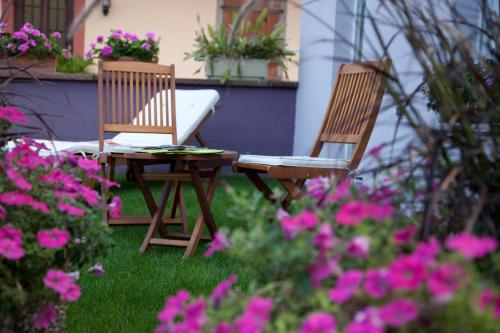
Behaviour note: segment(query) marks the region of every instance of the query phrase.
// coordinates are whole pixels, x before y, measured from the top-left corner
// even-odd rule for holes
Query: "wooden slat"
[[[175,239],[167,239],[151,238],[149,241],[149,245],[153,245],[174,246],[185,247],[189,244],[189,240]]]
[[[142,115],[142,126],[146,126],[146,114],[145,105],[146,101],[145,94],[145,73],[141,73],[141,105],[143,106]]]
[[[160,125],[162,126],[166,125],[164,122],[164,113],[163,96],[164,92],[163,91],[163,75],[159,75],[159,83],[160,101]]]
[[[165,111],[166,122],[166,126],[170,126],[170,122],[171,120],[169,112],[169,104],[170,100],[168,92],[169,88],[169,78],[166,74],[164,79],[165,81],[165,107],[164,111]]]
[[[171,95],[170,99],[171,105],[171,117],[172,119],[170,125],[173,129],[172,136],[172,141],[174,145],[178,143],[177,140],[176,119],[176,102],[175,97],[176,99],[175,92],[175,80],[171,80],[171,85],[170,83],[171,89]],[[171,65],[171,75],[170,77],[171,79],[175,72],[174,65]]]
[[[156,126],[160,126],[162,125],[158,123],[158,115],[157,96],[157,82],[158,76],[154,74],[153,77],[153,94],[154,112],[154,125]]]
[[[139,62],[133,61],[129,62],[125,61],[103,61],[103,71],[123,71],[143,73],[161,73],[171,75],[171,68],[170,66],[154,64],[154,63]]]
[[[130,72],[128,72],[129,78],[129,122],[131,125],[134,117],[134,73]]]
[[[115,71],[111,72],[111,106],[112,118],[111,122],[116,124],[115,119],[116,119],[115,114]]]
[[[147,115],[148,123],[146,124],[142,124],[150,126],[152,125],[154,126],[152,114],[151,95],[151,75],[150,73],[146,73],[147,81],[147,87],[146,91],[147,99],[146,98],[148,117]]]
[[[136,80],[135,81],[135,101],[134,118],[138,116],[140,108],[140,98],[139,87],[140,77],[140,73],[135,73]],[[135,125],[139,125],[139,119],[137,119],[137,124]]]
[[[117,74],[117,82],[118,88],[117,86],[118,98],[118,106],[117,113],[118,124],[123,124],[122,117],[122,78],[121,71],[118,71]]]
[[[128,104],[129,106],[128,93],[129,88],[128,85],[128,75],[127,71],[122,73],[123,77],[123,123],[127,124],[128,122],[129,124],[128,111]]]
[[[144,216],[126,216],[128,217],[116,218],[112,218],[108,219],[108,224],[113,225],[148,225],[151,223],[152,217]],[[178,218],[171,218],[163,217],[162,221],[163,221],[164,224],[173,225],[182,225],[182,221]]]
[[[338,134],[324,133],[320,135],[320,140],[323,141],[335,143],[343,143],[356,144],[359,140],[359,135],[345,134]]]
[[[104,131],[115,132],[124,132],[147,133],[171,134],[173,130],[169,127],[159,126],[140,126],[120,124],[104,124]]]

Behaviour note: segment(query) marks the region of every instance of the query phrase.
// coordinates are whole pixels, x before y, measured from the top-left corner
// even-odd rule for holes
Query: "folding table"
[[[143,193],[145,199],[148,204],[155,208],[152,220],[140,250],[143,254],[150,245],[160,245],[186,247],[184,258],[194,255],[200,240],[212,241],[217,228],[210,206],[215,190],[217,178],[222,167],[231,165],[233,161],[237,159],[238,153],[231,151],[225,151],[220,153],[210,154],[164,154],[134,153],[124,154],[124,157],[134,170],[137,182]],[[196,221],[192,233],[173,233],[168,230],[166,225],[162,223],[162,216],[167,204],[172,184],[177,183],[182,184],[186,182],[192,182],[200,209],[200,213]],[[145,181],[150,179],[158,180],[160,179],[165,181],[159,202],[156,204],[150,189]],[[143,165],[152,162],[170,165],[170,172],[158,174],[152,173],[144,173]],[[202,231],[205,224],[209,232],[209,237],[202,237]],[[202,178],[208,179],[208,185],[206,190],[203,189]],[[155,237],[158,231],[160,237]]]

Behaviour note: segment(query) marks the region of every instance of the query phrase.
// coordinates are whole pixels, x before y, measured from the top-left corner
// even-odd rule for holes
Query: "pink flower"
[[[102,43],[104,39],[104,36],[102,35],[98,35],[96,39],[97,43]]]
[[[58,270],[53,269],[49,269],[46,274],[43,280],[44,284],[49,288],[53,290],[58,293],[62,294],[66,292],[73,284],[73,280],[71,278],[66,272]]]
[[[333,231],[330,224],[327,222],[323,222],[313,240],[313,245],[320,249],[320,254],[323,254],[332,248],[336,243],[336,239]]]
[[[15,184],[15,186],[21,190],[31,190],[32,188],[32,184],[27,181],[23,176],[14,169],[13,168],[9,168],[8,170],[7,168],[7,175],[10,180]]]
[[[6,259],[13,260],[18,260],[25,256],[24,255],[24,250],[19,242],[14,241],[10,239],[5,238],[0,240],[0,255],[4,256]]]
[[[73,283],[68,286],[68,287],[65,291],[60,294],[61,296],[61,300],[66,301],[74,302],[78,300],[80,296],[81,291],[79,286],[77,284]]]
[[[366,205],[361,202],[354,201],[350,202],[347,202],[341,205],[337,213],[336,218],[337,223],[348,226],[356,225],[364,220],[369,217]]]
[[[416,248],[413,252],[412,255],[420,260],[427,266],[431,266],[435,263],[436,257],[440,251],[440,245],[438,240],[433,236],[426,242],[422,242],[418,244]]]
[[[35,200],[29,195],[22,192],[5,192],[1,194],[0,195],[0,203],[2,203],[9,206],[16,206],[31,205]]]
[[[55,32],[52,33],[51,36],[52,37],[56,39],[60,39],[61,37],[61,36],[60,32],[55,31]]]
[[[157,38],[153,32],[147,32],[146,35],[146,37],[150,40],[154,42],[156,42]]]
[[[466,276],[464,269],[458,264],[453,263],[444,263],[439,266],[432,271],[429,276],[427,283],[429,290],[438,300],[443,301],[448,301],[452,299],[454,292],[458,290],[461,286]]]
[[[328,278],[334,274],[338,274],[340,271],[338,264],[339,258],[336,257],[332,258],[328,258],[322,255],[320,255],[317,261],[309,268],[309,272],[311,277],[311,282],[314,288],[320,287],[322,281]]]
[[[370,306],[356,313],[353,321],[346,326],[345,333],[384,333],[384,323],[380,317],[380,313],[379,309],[374,307]]]
[[[412,300],[407,299],[403,298],[398,298],[387,304],[380,309],[380,316],[383,321],[390,326],[397,328],[402,327],[409,322],[417,319],[418,315],[418,309],[416,303]]]
[[[5,107],[0,107],[0,119],[6,120],[7,121],[11,123],[18,123],[23,125],[27,125],[29,123],[23,112],[18,109],[14,107],[7,106]]]
[[[191,295],[185,290],[181,290],[174,296],[169,296],[164,307],[162,311],[158,314],[157,319],[164,322],[168,322],[172,321],[180,314],[184,311],[185,303],[190,299]]]
[[[365,258],[368,256],[370,248],[370,239],[368,236],[362,235],[358,235],[360,236],[356,236],[347,244],[346,251],[349,256],[356,258]]]
[[[375,158],[379,158],[382,150],[385,146],[387,144],[383,143],[376,146],[369,150],[368,155],[369,155]]]
[[[23,243],[22,242],[22,232],[21,230],[17,228],[12,226],[6,225],[7,226],[0,227],[0,240],[7,239],[19,244]]]
[[[65,48],[65,49],[62,50],[63,56],[64,58],[69,59],[72,57],[71,51]]]
[[[100,170],[100,166],[97,162],[97,161],[90,159],[89,159],[82,158],[78,159],[78,168],[79,166],[82,170],[87,171],[94,173]]]
[[[220,322],[212,332],[213,333],[233,333],[232,327],[229,323],[223,322],[221,324]]]
[[[368,321],[360,322],[353,321],[346,326],[346,328],[345,332],[348,333],[383,333],[384,331],[383,327],[378,326]]]
[[[363,271],[352,269],[345,272],[338,280],[336,284],[335,288],[331,289],[329,293],[329,298],[334,302],[338,304],[342,304],[351,299],[357,291],[358,287],[362,280],[363,276]]]
[[[397,258],[390,264],[389,271],[389,281],[392,288],[396,290],[401,290],[412,291],[418,288],[424,280],[426,276],[426,268],[422,260],[414,256],[408,255],[402,255]]]
[[[90,50],[86,52],[85,52],[84,56],[86,57],[84,58],[91,59],[93,56],[93,54],[91,50]]]
[[[238,278],[236,274],[232,274],[228,279],[224,280],[217,285],[212,292],[211,296],[210,297],[213,303],[215,308],[218,308],[223,298],[225,298],[228,294],[232,286],[237,280]]]
[[[73,206],[69,204],[60,202],[60,203],[57,204],[57,207],[60,212],[64,212],[71,216],[76,216],[81,217],[85,215],[85,211],[83,209]]]
[[[113,48],[110,46],[106,44],[105,44],[102,49],[102,55],[106,56],[110,56],[113,52]]]
[[[28,51],[30,46],[28,43],[24,43],[26,44],[22,44],[18,46],[18,50],[22,53],[24,53]]]
[[[144,43],[141,45],[141,49],[143,49],[147,51],[149,51],[151,48],[151,44],[148,43]]]
[[[448,249],[459,252],[464,258],[469,259],[479,258],[483,257],[492,252],[496,250],[497,246],[497,241],[492,237],[484,236],[486,237],[480,237],[471,235],[466,232],[453,236],[449,236],[446,241],[446,245]]]
[[[108,206],[108,210],[111,218],[119,218],[121,215],[122,202],[120,198],[121,197],[116,196],[114,197],[113,197],[112,201]]]
[[[93,190],[86,186],[81,186],[79,190],[79,195],[86,201],[88,205],[93,206],[97,205],[99,202],[100,197],[97,192]],[[116,216],[116,212],[114,212],[114,216]]]
[[[57,315],[55,308],[53,305],[47,305],[49,304],[42,306],[40,310],[36,313],[33,319],[33,323],[35,328],[38,329],[45,329],[49,327],[55,320]]]
[[[263,331],[269,320],[270,316],[270,312],[273,306],[272,300],[266,298],[254,297],[250,301],[242,316],[241,316],[234,322],[234,326],[237,332],[242,333],[254,333],[263,332]]]
[[[331,314],[324,312],[318,313],[313,313],[308,316],[302,325],[299,331],[301,333],[331,333],[335,332],[336,326],[336,322],[335,318]]]
[[[389,274],[388,270],[384,268],[378,269],[371,269],[367,270],[364,285],[364,291],[370,296],[375,298],[379,298],[383,297],[390,291],[390,287],[388,279]]]
[[[133,33],[125,32],[124,35],[125,39],[129,40],[129,41],[133,42],[138,40],[138,36],[137,35]]]
[[[95,264],[88,270],[88,271],[96,276],[101,276],[105,275],[105,270],[104,272],[103,264],[99,262]]]
[[[395,210],[394,207],[393,208],[391,204],[368,204],[366,207],[367,212],[368,216],[375,220],[380,221],[386,220],[390,218],[394,215]]]
[[[5,208],[1,205],[0,206],[0,221],[3,220],[5,220],[7,217],[7,212]]]
[[[199,299],[188,305],[186,309],[184,322],[180,326],[184,328],[184,332],[196,333],[201,332],[202,328],[206,321],[205,309],[206,307],[205,301],[203,299]]]
[[[416,226],[412,225],[398,231],[393,234],[393,240],[396,246],[401,246],[406,245],[410,243],[417,229]]]
[[[478,301],[478,305],[479,309],[483,311],[485,310],[493,304],[495,299],[495,294],[493,290],[491,289],[484,289],[479,296]]]
[[[326,203],[331,202],[336,202],[342,199],[349,197],[350,193],[351,183],[351,179],[346,179],[348,180],[344,180],[335,188],[335,192],[332,194],[327,196],[325,200]]]
[[[307,195],[311,198],[318,200],[320,200],[324,198],[330,186],[330,179],[327,177],[316,177],[318,178],[311,179],[307,184]]]
[[[56,249],[65,246],[68,242],[70,238],[70,233],[67,231],[63,231],[56,228],[49,230],[41,230],[37,232],[37,238],[38,242],[42,248],[49,248]]]
[[[204,254],[204,257],[209,257],[213,255],[216,252],[220,251],[229,247],[230,245],[229,241],[226,236],[226,235],[220,232],[217,232],[214,237],[209,248]]]
[[[313,213],[307,210],[305,210],[296,216],[292,216],[285,218],[281,221],[281,226],[283,229],[286,236],[290,239],[296,236],[300,231],[313,228],[317,225],[318,221],[318,217]]]
[[[118,29],[112,34],[112,38],[119,39],[121,39],[123,36],[122,32],[120,32],[122,31]]]

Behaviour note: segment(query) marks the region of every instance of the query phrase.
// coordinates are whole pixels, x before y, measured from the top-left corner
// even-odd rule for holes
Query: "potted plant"
[[[34,27],[31,23],[26,23],[17,31],[10,33],[5,31],[6,24],[0,25],[0,48],[3,58],[8,59],[7,65],[2,66],[10,68],[18,67],[33,73],[55,73],[56,69],[57,57],[61,55],[61,49],[57,41],[61,38],[60,32],[54,32],[49,36],[47,36],[39,30]]]
[[[287,75],[286,62],[289,56],[294,56],[294,52],[288,49],[283,34],[287,25],[281,25],[277,27],[268,35],[264,32],[263,25],[268,14],[267,10],[263,10],[255,24],[247,22],[232,36],[229,37],[223,24],[216,30],[209,24],[206,32],[202,27],[196,34],[194,51],[186,54],[186,59],[191,58],[205,63],[205,72],[208,78],[220,78],[224,81],[230,78],[250,79],[267,78],[268,64],[275,64]]]
[[[136,34],[128,32],[124,32],[120,29],[113,29],[105,41],[103,34],[98,36],[95,43],[90,43],[90,50],[85,53],[87,58],[91,58],[95,57],[110,61],[122,60],[123,61],[135,61],[158,62],[159,46],[159,39],[154,33],[150,32],[146,33],[145,39],[139,39]]]

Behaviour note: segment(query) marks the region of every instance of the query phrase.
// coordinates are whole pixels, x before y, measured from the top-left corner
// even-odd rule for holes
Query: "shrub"
[[[158,61],[159,47],[159,38],[154,33],[150,32],[146,33],[146,38],[140,40],[136,34],[128,32],[124,32],[120,29],[113,29],[105,41],[103,35],[98,36],[95,43],[90,43],[90,50],[86,52],[86,57],[89,58],[95,57],[105,59],[117,59],[120,57],[131,57],[137,60],[156,62]]]
[[[486,236],[474,236],[465,232],[449,236],[442,243],[435,237],[424,242],[416,240],[416,229],[413,219],[397,209],[403,189],[392,182],[375,189],[353,188],[347,180],[329,191],[329,180],[316,178],[309,185],[309,196],[298,201],[296,213],[291,215],[281,210],[274,214],[271,206],[258,204],[248,196],[243,198],[232,192],[238,204],[234,211],[242,219],[248,222],[248,229],[240,229],[227,234],[219,233],[208,254],[221,250],[245,265],[253,281],[247,291],[232,288],[237,279],[234,275],[219,284],[207,298],[193,298],[186,290],[168,298],[164,308],[157,316],[161,323],[156,332],[325,332],[497,332],[500,328],[500,293],[492,288],[498,288],[498,282],[477,270],[475,263],[493,257],[498,259],[496,239]]]
[[[96,262],[101,256],[105,255],[111,244],[110,231],[103,218],[106,207],[101,206],[98,193],[83,184],[83,179],[97,179],[104,182],[97,174],[99,166],[95,161],[68,154],[44,157],[40,155],[46,147],[28,138],[23,138],[10,151],[0,150],[0,320],[5,330],[19,331],[28,318],[32,320],[35,328],[46,328],[54,321],[56,314],[54,305],[63,302],[74,302],[80,297],[80,288],[76,282],[80,271],[83,267]],[[22,112],[12,107],[1,107],[0,112],[0,136],[5,138],[5,132],[12,123],[27,125],[27,120]]]
[[[49,36],[47,36],[34,27],[31,23],[25,23],[19,30],[12,33],[6,32],[4,31],[5,25],[0,26],[0,50],[9,57],[21,55],[26,55],[41,59],[51,58],[62,54],[58,41],[61,37],[60,32],[54,32]]]
[[[66,73],[76,73],[80,74],[87,73],[86,68],[94,63],[93,62],[92,59],[85,58],[78,56],[73,56],[66,50],[63,57],[58,58],[57,68],[57,72]]]

